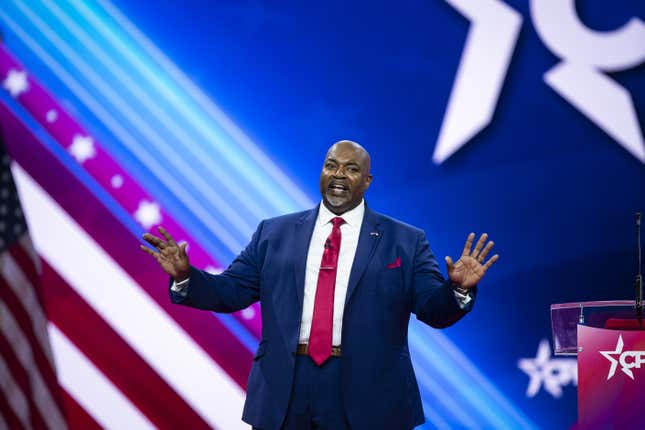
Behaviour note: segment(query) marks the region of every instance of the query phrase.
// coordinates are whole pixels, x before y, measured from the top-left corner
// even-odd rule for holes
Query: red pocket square
[[[393,269],[401,266],[401,261],[400,257],[397,257],[395,261],[392,263],[387,264],[387,268],[389,269]]]

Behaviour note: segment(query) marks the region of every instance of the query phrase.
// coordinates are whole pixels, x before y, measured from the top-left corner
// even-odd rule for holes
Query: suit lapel
[[[373,256],[383,232],[379,229],[379,219],[376,213],[366,206],[364,217],[360,233],[356,252],[349,279],[345,302],[345,307],[349,302],[350,298]]]
[[[299,308],[298,315],[300,316],[302,312],[301,308],[303,303],[304,288],[306,265],[310,241],[318,214],[318,206],[303,215],[294,227],[294,238],[292,250],[293,254],[293,268],[297,298]]]

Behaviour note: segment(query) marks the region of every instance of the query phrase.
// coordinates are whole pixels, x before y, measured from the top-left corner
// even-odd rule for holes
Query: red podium
[[[645,322],[641,325],[636,316],[634,301],[622,300],[555,304],[551,305],[551,316],[555,355],[578,355],[578,429],[645,429],[645,329]]]

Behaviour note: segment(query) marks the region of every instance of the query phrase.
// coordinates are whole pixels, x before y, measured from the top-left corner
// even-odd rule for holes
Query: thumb
[[[180,245],[180,250],[182,255],[187,256],[186,251],[188,244],[187,242],[182,242]]]
[[[445,259],[446,264],[447,266],[448,272],[452,272],[452,271],[454,268],[454,264],[450,256],[446,256]]]

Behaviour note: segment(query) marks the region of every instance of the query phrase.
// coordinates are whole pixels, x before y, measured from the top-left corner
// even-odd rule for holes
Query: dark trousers
[[[331,357],[319,368],[308,356],[300,355],[296,357],[294,385],[291,398],[284,423],[280,430],[349,430],[349,425],[345,416],[341,393],[340,378],[340,366],[342,358]],[[255,427],[254,430],[261,430]]]

